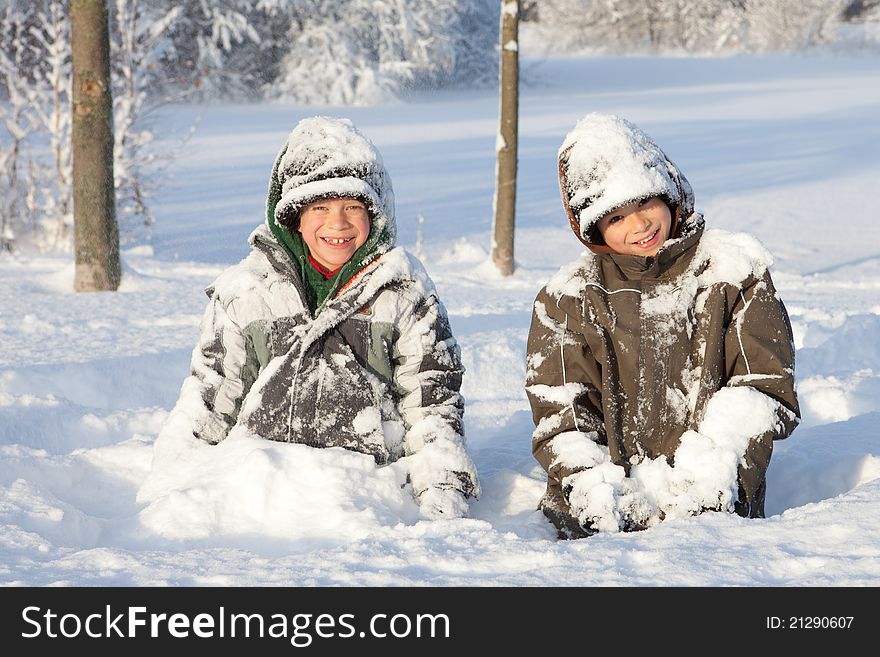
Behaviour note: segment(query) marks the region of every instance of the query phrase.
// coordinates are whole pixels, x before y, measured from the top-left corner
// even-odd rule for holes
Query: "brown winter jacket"
[[[580,431],[607,447],[611,461],[627,470],[642,459],[666,457],[674,468],[674,454],[686,429],[696,430],[713,393],[726,386],[749,386],[778,402],[777,421],[752,438],[738,468],[739,500],[735,510],[742,515],[762,518],[765,476],[772,452],[772,440],[788,437],[798,423],[799,411],[793,381],[794,355],[790,322],[765,266],[770,257],[751,237],[718,231],[704,231],[702,217],[693,213],[679,229],[679,239],[668,241],[654,259],[608,253],[585,253],[582,260],[562,270],[536,297],[528,343],[527,390],[536,427],[533,437],[533,454],[548,474],[547,492],[540,506],[565,536],[588,535],[573,517],[562,486],[563,478],[587,466],[557,459],[553,439],[566,432]]]

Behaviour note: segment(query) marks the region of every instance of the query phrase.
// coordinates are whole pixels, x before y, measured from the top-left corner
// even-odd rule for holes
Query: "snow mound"
[[[152,535],[174,542],[196,542],[203,546],[228,545],[246,545],[259,551],[266,543],[282,543],[286,551],[295,550],[298,544],[314,549],[316,543],[330,545],[362,538],[382,528],[402,523],[411,524],[418,520],[418,508],[405,481],[405,471],[396,464],[378,468],[371,456],[339,448],[316,449],[305,445],[274,442],[234,430],[225,441],[212,446],[194,440],[171,456],[158,453],[151,472],[140,489],[138,499],[148,505],[138,513],[142,529]]]

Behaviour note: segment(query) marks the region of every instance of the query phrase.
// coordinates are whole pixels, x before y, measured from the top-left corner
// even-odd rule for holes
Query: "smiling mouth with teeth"
[[[635,242],[635,244],[642,245],[644,245],[648,243],[654,239],[657,235],[659,231],[659,228],[653,231],[648,237],[642,240]]]
[[[322,237],[321,239],[329,244],[336,245],[342,245],[347,243],[353,240],[353,237],[345,238],[336,238]]]

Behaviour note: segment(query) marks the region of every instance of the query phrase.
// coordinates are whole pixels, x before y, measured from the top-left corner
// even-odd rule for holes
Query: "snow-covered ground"
[[[876,201],[880,158],[880,57],[774,57],[526,60],[522,93],[515,275],[502,279],[488,263],[498,99],[488,93],[450,93],[382,107],[358,108],[229,105],[169,108],[168,126],[199,124],[155,205],[157,220],[149,239],[123,247],[124,281],[118,293],[74,294],[72,257],[0,256],[0,584],[10,586],[229,585],[880,586],[880,217]],[[792,320],[796,338],[798,386],[804,421],[791,437],[777,444],[769,473],[766,519],[754,521],[720,513],[664,523],[643,532],[560,543],[536,507],[545,479],[530,453],[531,418],[523,389],[525,343],[533,297],[547,279],[581,250],[562,213],[555,173],[555,153],[567,131],[588,111],[614,112],[633,120],[651,134],[688,175],[708,226],[754,233],[775,255],[773,275]],[[259,441],[222,445],[181,468],[167,494],[139,502],[138,491],[150,471],[153,441],[178,394],[206,301],[203,288],[247,251],[246,237],[262,217],[267,180],[276,151],[298,119],[317,113],[350,117],[381,149],[396,188],[399,242],[420,254],[440,290],[465,357],[466,434],[481,475],[483,494],[465,520],[420,522],[411,503],[400,498],[394,475],[360,454]]]

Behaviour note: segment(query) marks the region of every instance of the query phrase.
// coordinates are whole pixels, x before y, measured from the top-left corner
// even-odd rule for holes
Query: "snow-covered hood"
[[[675,208],[672,237],[680,235],[684,226],[694,220],[694,194],[687,179],[649,136],[631,122],[613,115],[590,113],[581,119],[566,137],[558,152],[558,167],[560,188],[563,205],[574,233],[587,247],[596,252],[608,252],[608,247],[596,242],[591,235],[593,226],[606,213],[636,200],[652,196],[664,196]]]
[[[266,218],[267,226],[280,240],[282,231],[295,232],[294,222],[300,209],[317,199],[331,197],[351,197],[361,199],[368,207],[371,214],[371,229],[368,250],[381,252],[394,245],[396,231],[393,188],[380,154],[372,142],[355,127],[349,119],[317,116],[301,120],[288,136],[275,161],[269,184]]]

